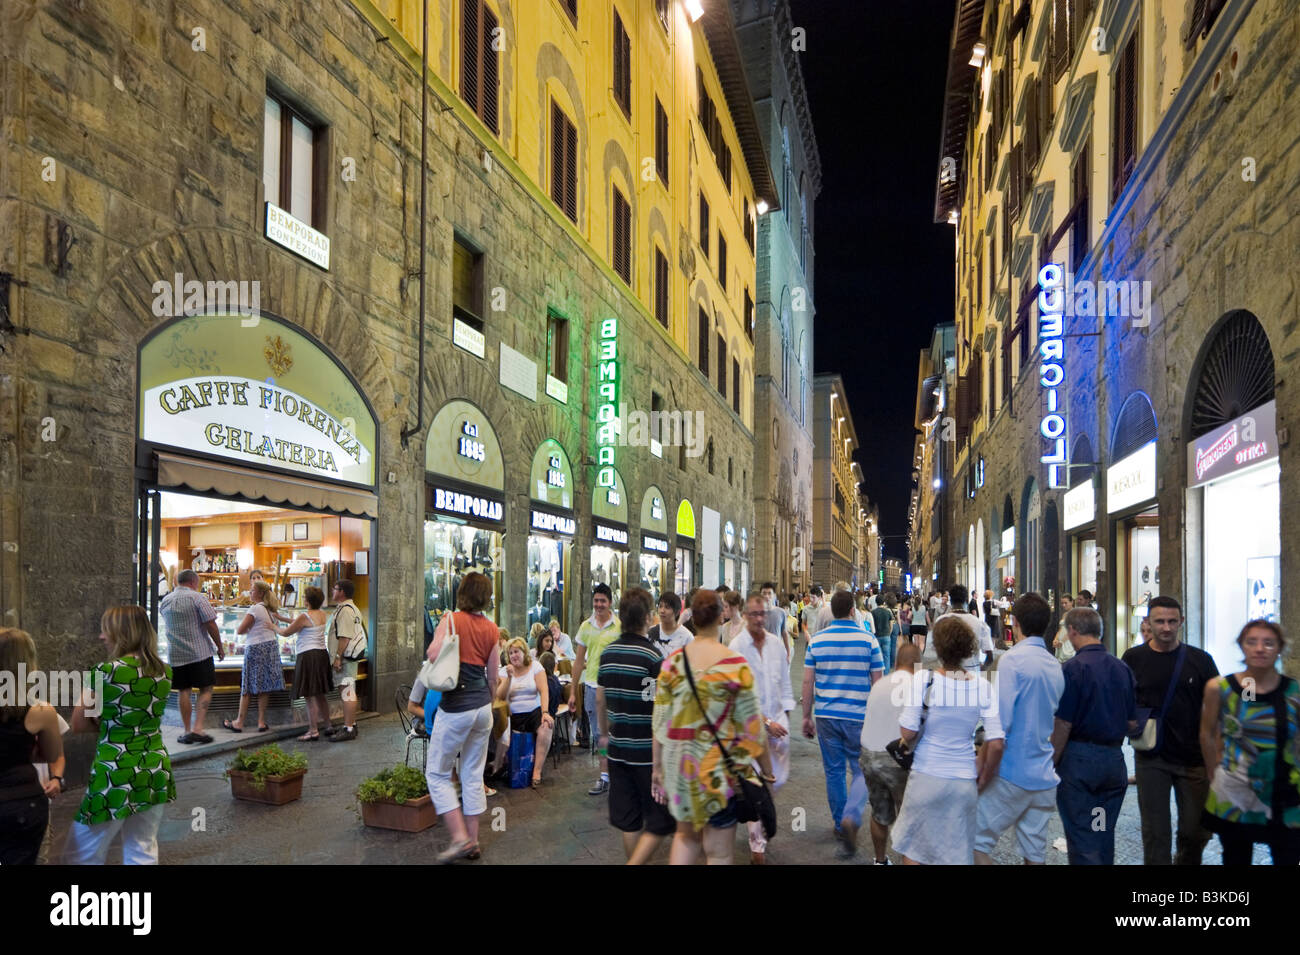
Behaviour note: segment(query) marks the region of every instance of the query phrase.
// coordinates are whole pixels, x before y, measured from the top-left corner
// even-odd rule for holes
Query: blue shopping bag
[[[531,787],[535,752],[535,736],[530,733],[511,733],[509,756],[511,788],[526,788]]]

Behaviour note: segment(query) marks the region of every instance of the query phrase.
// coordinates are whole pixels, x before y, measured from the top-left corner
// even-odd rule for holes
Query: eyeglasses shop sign
[[[1188,488],[1193,487],[1225,477],[1235,472],[1276,457],[1279,453],[1276,434],[1276,401],[1271,401],[1256,408],[1228,424],[1188,443]]]

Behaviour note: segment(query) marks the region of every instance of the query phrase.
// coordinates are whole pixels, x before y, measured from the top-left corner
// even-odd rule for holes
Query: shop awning
[[[231,496],[238,495],[254,501],[266,500],[273,503],[320,511],[330,511],[371,518],[377,518],[377,496],[371,492],[282,475],[267,473],[231,465],[177,456],[159,452],[158,457],[158,484],[162,487],[184,487],[195,491],[216,493]]]

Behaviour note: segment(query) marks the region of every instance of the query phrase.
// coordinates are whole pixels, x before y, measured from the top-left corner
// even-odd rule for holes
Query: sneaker
[[[873,864],[880,866],[880,865],[887,866],[891,864],[887,858],[883,860],[876,860]]]
[[[600,778],[592,788],[587,791],[589,795],[596,796],[608,792],[610,787],[609,780],[605,778]]]
[[[177,742],[183,744],[192,744],[196,742],[194,734],[187,732],[177,737]]]
[[[340,728],[329,725],[318,732],[323,737],[332,737],[338,732]]]
[[[330,742],[335,743],[355,740],[359,737],[355,727],[350,728],[345,726],[336,730],[333,734],[329,735]]]
[[[841,825],[839,835],[840,844],[836,853],[837,858],[845,859],[851,858],[856,854],[857,846],[858,826],[850,821],[843,821]]]

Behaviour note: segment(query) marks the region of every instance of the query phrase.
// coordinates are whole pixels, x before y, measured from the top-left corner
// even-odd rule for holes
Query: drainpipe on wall
[[[418,342],[417,415],[415,424],[401,433],[401,442],[403,450],[408,447],[409,438],[423,430],[423,391],[425,367],[426,249],[427,227],[427,137],[428,61],[428,12],[429,0],[423,0],[422,22],[421,109],[420,189],[419,289],[418,320],[419,325]]]

